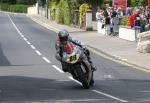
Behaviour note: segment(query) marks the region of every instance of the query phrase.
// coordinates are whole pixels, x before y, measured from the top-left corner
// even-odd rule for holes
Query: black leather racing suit
[[[84,56],[84,61],[85,61],[89,62],[86,64],[91,66],[91,69],[95,69],[93,65],[90,57],[90,53],[88,49],[87,49],[85,45],[83,45],[83,43],[76,40],[70,37],[69,36],[68,41],[73,43],[73,44],[78,46],[82,48],[84,50],[85,58]],[[56,51],[56,59],[57,59],[61,62],[62,66],[62,70],[63,68],[64,72],[67,72],[67,68],[65,64],[66,63],[63,63],[62,59],[63,57],[64,47],[63,43],[62,45],[58,39],[55,45]]]

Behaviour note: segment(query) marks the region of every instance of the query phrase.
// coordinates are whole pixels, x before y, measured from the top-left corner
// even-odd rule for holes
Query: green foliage
[[[129,20],[129,16],[124,16],[121,21],[121,25],[125,26],[129,26],[130,25]]]
[[[2,4],[3,3],[15,4],[16,2],[16,0],[1,0]]]
[[[16,0],[17,4],[19,4],[30,5],[34,5],[32,4],[36,3],[36,0]]]
[[[58,23],[62,23],[63,25],[64,21],[64,17],[63,4],[63,0],[60,0],[59,4],[58,5],[58,14],[56,15],[56,19]]]
[[[131,0],[131,6],[134,7],[138,6],[142,4],[142,5],[146,5],[147,4],[147,0]]]
[[[27,7],[29,6],[23,5],[19,4],[21,5],[17,4],[15,5],[10,5],[9,10],[11,12],[26,13],[27,13]]]
[[[32,5],[33,4],[37,1],[35,0],[1,0],[2,3],[14,4],[18,3],[16,4],[19,4]]]
[[[9,4],[3,3],[1,3],[1,10],[4,11],[9,11]]]
[[[91,9],[91,6],[89,4],[85,3],[81,5],[79,9],[80,15],[80,23],[85,21],[86,12]]]
[[[71,20],[71,17],[69,4],[69,0],[65,0],[67,1],[64,0],[64,20],[64,24],[69,25],[70,25],[71,21],[70,23]]]
[[[53,20],[57,19],[55,18],[56,14],[56,9],[57,5],[56,4],[56,0],[50,0],[49,5],[51,12],[51,19]]]
[[[58,5],[58,14],[56,15],[57,17],[56,18],[58,23],[67,24],[65,25],[70,25],[71,21],[71,16],[70,11],[69,0],[60,0],[59,4]]]
[[[21,4],[12,5],[4,3],[2,4],[1,5],[1,10],[5,11],[14,12],[23,13],[27,13],[27,7],[29,6],[25,5],[19,5]]]
[[[107,4],[112,5],[113,1],[114,0],[104,0],[104,3]]]

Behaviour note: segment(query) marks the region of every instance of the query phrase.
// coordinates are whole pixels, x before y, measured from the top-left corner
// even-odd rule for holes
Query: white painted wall
[[[102,22],[101,21],[97,21],[97,29],[98,33],[105,35],[106,32],[104,31],[106,31],[104,26],[104,28],[102,28]]]
[[[135,30],[130,28],[120,27],[119,30],[119,38],[120,38],[131,41],[135,41],[136,40],[135,35]]]
[[[38,14],[38,12],[37,7],[33,6],[35,7],[29,7],[27,11],[28,14]]]
[[[87,12],[86,15],[86,29],[87,29],[91,28],[91,30],[93,26],[92,21],[92,12]]]
[[[97,21],[92,21],[92,24],[93,30],[97,30]]]

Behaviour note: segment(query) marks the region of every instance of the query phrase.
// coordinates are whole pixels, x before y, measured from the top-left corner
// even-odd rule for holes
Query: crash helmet
[[[67,43],[69,36],[69,32],[67,30],[63,29],[64,30],[60,30],[58,34],[59,39],[60,43],[65,44]]]

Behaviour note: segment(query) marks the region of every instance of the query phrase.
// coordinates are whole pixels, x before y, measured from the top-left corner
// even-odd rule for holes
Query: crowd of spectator
[[[102,23],[103,23],[102,27],[103,29],[105,25],[105,27],[108,35],[117,35],[119,31],[119,25],[121,25],[121,23],[122,19],[126,16],[128,16],[128,18],[129,18],[127,22],[129,22],[129,23],[128,27],[129,26],[134,29],[139,29],[141,33],[142,32],[147,31],[150,29],[150,7],[138,6],[140,7],[127,7],[126,11],[125,9],[124,11],[123,8],[114,6],[115,7],[112,7],[107,4],[106,3],[106,8],[107,9],[103,10],[99,8],[98,9],[96,15],[97,20],[101,22]]]

